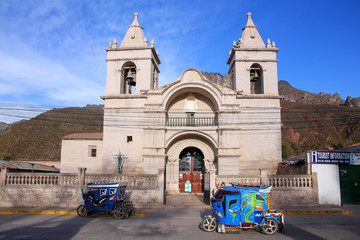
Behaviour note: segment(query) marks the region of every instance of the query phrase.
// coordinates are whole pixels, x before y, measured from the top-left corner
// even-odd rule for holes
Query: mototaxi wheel
[[[77,212],[78,216],[82,217],[86,217],[87,215],[87,211],[84,205],[79,205],[77,209]]]
[[[117,207],[113,210],[113,214],[114,218],[119,219],[123,219],[128,215],[127,211],[126,211],[121,207]]]
[[[263,233],[268,234],[273,234],[277,232],[279,228],[278,223],[278,222],[271,218],[267,219],[266,219],[262,227],[261,228]]]
[[[204,231],[211,232],[215,230],[217,225],[216,219],[213,217],[207,217],[203,219],[201,226]]]

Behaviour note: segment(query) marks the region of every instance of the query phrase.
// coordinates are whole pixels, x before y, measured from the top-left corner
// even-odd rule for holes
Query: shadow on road
[[[80,230],[84,226],[92,220],[89,218],[81,218],[77,216],[71,215],[46,215],[46,217],[43,215],[1,215],[0,239],[72,239]]]

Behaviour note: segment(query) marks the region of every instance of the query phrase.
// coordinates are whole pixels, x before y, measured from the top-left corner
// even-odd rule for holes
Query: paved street
[[[143,212],[153,212],[144,216],[133,216],[126,220],[117,220],[109,216],[94,216],[83,218],[73,215],[39,215],[23,214],[15,215],[11,214],[7,215],[0,215],[0,239],[114,239],[198,239],[196,240],[205,239],[209,240],[214,239],[324,239],[359,239],[360,235],[360,206],[345,206],[344,208],[354,211],[348,215],[335,215],[331,214],[321,215],[286,215],[286,234],[282,234],[278,233],[274,235],[268,236],[253,230],[244,231],[240,234],[222,234],[214,232],[203,232],[199,227],[201,220],[201,216],[208,210],[202,209],[142,209]]]

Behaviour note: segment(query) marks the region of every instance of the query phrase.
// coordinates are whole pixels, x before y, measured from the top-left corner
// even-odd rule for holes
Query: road
[[[203,232],[199,227],[201,220],[201,216],[208,210],[202,209],[154,209],[142,210],[153,213],[143,216],[133,216],[128,219],[118,220],[106,215],[82,218],[75,215],[0,215],[0,239],[114,239],[194,239],[199,240],[204,239],[208,240],[215,239],[321,239],[360,239],[360,206],[346,206],[354,213],[347,215],[287,215],[285,220],[286,224],[286,234],[279,233],[269,236],[253,230],[244,231],[239,234],[222,234],[214,232]]]

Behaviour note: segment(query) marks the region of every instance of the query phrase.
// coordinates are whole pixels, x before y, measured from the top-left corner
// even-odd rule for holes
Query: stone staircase
[[[171,195],[167,194],[166,197],[166,203],[164,206],[167,208],[210,208],[210,206],[205,204],[204,202],[204,198],[203,193],[182,193],[180,194]]]

